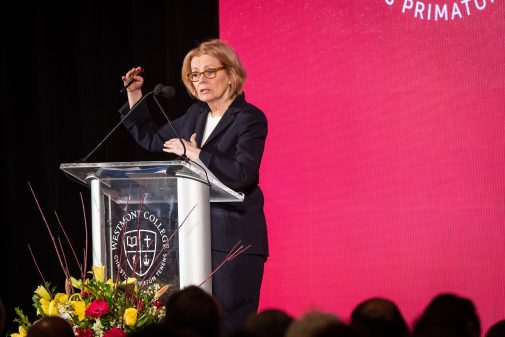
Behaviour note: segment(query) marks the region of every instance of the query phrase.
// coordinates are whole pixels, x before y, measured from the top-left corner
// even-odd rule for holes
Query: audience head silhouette
[[[200,335],[192,331],[186,330],[173,330],[166,326],[158,323],[154,323],[146,326],[142,329],[134,332],[128,333],[127,337],[200,337]]]
[[[202,337],[219,337],[221,333],[221,310],[217,302],[212,295],[209,294],[202,289],[196,286],[189,286],[174,293],[167,299],[166,306],[166,314],[161,323],[169,329],[175,331],[179,334],[183,331],[193,332]]]
[[[27,331],[27,337],[75,337],[71,324],[63,318],[56,316],[42,318],[34,323]]]
[[[348,325],[344,324],[340,322],[334,322],[329,324],[325,327],[323,329],[319,330],[312,335],[312,337],[361,337],[353,328]]]
[[[466,298],[458,296],[454,294],[445,293],[436,296],[428,305],[422,314],[414,324],[413,332],[413,336],[429,336],[434,334],[439,335],[444,331],[445,335],[464,337],[479,337],[481,332],[480,324],[480,320],[472,301]]]
[[[297,320],[294,320],[289,326],[286,332],[285,337],[310,337],[325,336],[326,331],[333,325],[343,325],[344,323],[340,320],[333,314],[320,311],[310,311]]]
[[[499,321],[492,325],[488,330],[485,336],[486,337],[505,337],[505,319],[500,321]]]
[[[283,337],[288,327],[294,319],[291,315],[288,314],[284,311],[276,309],[268,309],[260,312],[249,317],[245,325],[245,330],[254,334],[259,337]]]
[[[357,305],[351,315],[351,326],[360,336],[367,337],[405,337],[409,335],[409,328],[401,312],[396,304],[390,300],[383,298],[375,297],[366,300]]]
[[[163,325],[154,323],[146,326],[142,329],[135,332],[128,333],[128,337],[170,337],[173,335],[169,332],[171,331]]]

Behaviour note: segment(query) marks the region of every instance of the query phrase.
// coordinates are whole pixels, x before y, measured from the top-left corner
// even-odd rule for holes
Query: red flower
[[[163,306],[163,303],[157,300],[156,300],[152,302],[154,306],[158,309]]]
[[[91,329],[85,327],[85,328],[80,329],[76,329],[76,337],[93,337],[93,334]]]
[[[109,311],[109,307],[106,301],[104,300],[94,300],[85,311],[86,316],[88,316],[94,318],[98,318],[102,316],[107,314]]]
[[[103,337],[126,337],[126,334],[122,329],[115,327],[112,328],[104,332]]]

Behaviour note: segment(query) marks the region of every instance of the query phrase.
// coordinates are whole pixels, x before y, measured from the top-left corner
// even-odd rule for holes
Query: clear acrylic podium
[[[201,164],[180,160],[173,161],[149,162],[73,163],[60,164],[60,169],[70,176],[90,187],[91,195],[92,251],[93,265],[102,264],[106,267],[107,277],[124,279],[132,277],[151,283],[171,284],[179,289],[191,285],[198,285],[212,294],[211,271],[210,202],[243,202],[243,195],[232,190],[220,182]]]

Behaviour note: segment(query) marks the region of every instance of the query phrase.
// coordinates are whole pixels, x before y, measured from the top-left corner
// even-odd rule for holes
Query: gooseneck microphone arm
[[[119,122],[104,138],[91,152],[84,157],[78,160],[77,162],[84,163],[108,138],[129,116],[145,99],[151,95],[155,94],[162,90],[163,86],[164,85],[158,84],[153,91],[150,92],[143,96],[138,102],[134,104],[128,112],[123,116]]]
[[[164,109],[159,101],[157,97],[159,95],[166,97],[170,97],[174,96],[175,92],[174,88],[167,86],[155,93],[153,97],[159,108],[163,114],[173,132],[179,140],[182,145],[183,149],[183,153],[181,157],[185,158],[183,159],[188,159],[186,155],[186,147],[181,137],[176,129],[173,125]]]

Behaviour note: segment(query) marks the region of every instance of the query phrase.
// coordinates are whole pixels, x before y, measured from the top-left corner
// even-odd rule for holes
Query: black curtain
[[[89,153],[119,122],[118,108],[126,102],[126,94],[120,92],[122,85],[121,77],[130,67],[141,66],[145,68],[145,90],[150,91],[158,82],[176,88],[176,97],[166,101],[166,108],[173,117],[182,113],[192,102],[180,79],[180,69],[184,55],[199,42],[218,37],[218,0],[206,1],[189,0],[173,1],[162,0],[142,1],[71,1],[59,3],[41,1],[33,3],[13,2],[9,11],[3,11],[1,26],[1,91],[2,141],[4,152],[2,160],[3,206],[1,230],[1,297],[7,312],[5,333],[17,327],[13,322],[14,307],[18,306],[33,318],[35,310],[31,305],[31,295],[42,281],[28,249],[29,244],[44,278],[62,286],[64,277],[43,219],[37,206],[38,202],[54,235],[61,238],[65,247],[71,273],[78,275],[75,263],[57,221],[58,216],[81,260],[85,245],[85,218],[90,226],[89,189],[69,179],[59,168],[60,164],[75,162]],[[121,125],[89,158],[88,162],[128,161],[168,159],[163,153],[149,153],[137,146]],[[36,198],[31,193],[29,183],[33,188]],[[81,196],[84,201],[84,210],[81,204]]]

